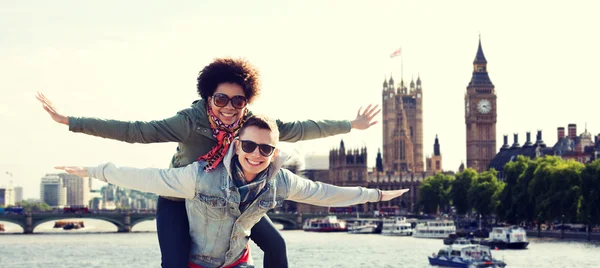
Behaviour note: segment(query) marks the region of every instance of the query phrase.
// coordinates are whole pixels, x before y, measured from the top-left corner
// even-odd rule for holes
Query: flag
[[[390,58],[393,58],[400,55],[401,53],[401,48],[400,48],[396,50],[390,55]]]

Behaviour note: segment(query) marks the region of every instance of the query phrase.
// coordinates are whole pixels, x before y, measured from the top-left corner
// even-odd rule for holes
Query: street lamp
[[[537,221],[538,225],[537,227],[538,231],[538,238],[540,237],[541,231],[541,213],[539,213],[537,217],[538,223]]]
[[[564,223],[564,215],[565,214],[561,215],[561,239],[564,239],[564,232],[565,228]]]

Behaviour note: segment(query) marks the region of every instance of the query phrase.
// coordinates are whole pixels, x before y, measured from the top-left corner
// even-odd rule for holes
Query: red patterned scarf
[[[215,169],[217,165],[221,162],[238,131],[245,120],[247,109],[245,109],[242,117],[237,121],[229,125],[227,125],[217,118],[208,104],[207,105],[207,112],[213,135],[217,140],[217,144],[206,154],[198,158],[198,160],[205,160],[209,164],[203,169],[208,172]]]

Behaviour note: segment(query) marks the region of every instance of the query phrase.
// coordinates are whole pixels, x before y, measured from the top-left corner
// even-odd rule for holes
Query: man
[[[323,206],[346,206],[369,202],[387,201],[400,196],[409,189],[385,191],[360,187],[340,187],[304,179],[281,167],[288,158],[276,148],[279,135],[277,125],[271,120],[262,116],[253,116],[248,119],[240,129],[239,137],[229,149],[222,162],[211,172],[205,172],[204,167],[208,164],[204,161],[196,162],[183,168],[163,169],[140,169],[125,167],[117,167],[111,163],[104,164],[97,167],[56,167],[69,173],[84,177],[89,176],[124,187],[157,194],[185,198],[192,242],[190,257],[190,267],[252,267],[252,261],[249,254],[248,239],[252,226],[260,220],[269,210],[278,206],[285,200],[289,200]]]

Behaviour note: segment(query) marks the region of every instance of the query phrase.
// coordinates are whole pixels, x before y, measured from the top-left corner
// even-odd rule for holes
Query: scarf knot
[[[234,123],[228,125],[223,123],[218,117],[217,118],[208,104],[207,107],[207,112],[213,136],[217,139],[217,144],[215,144],[208,153],[199,157],[198,160],[205,160],[208,164],[203,168],[206,172],[214,170],[223,159],[229,148],[234,138],[237,134],[243,123],[246,117],[247,109],[244,110],[244,115]]]

